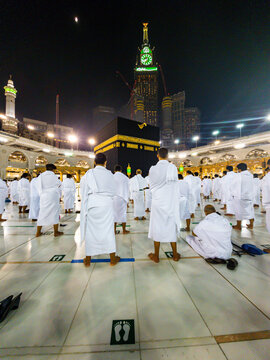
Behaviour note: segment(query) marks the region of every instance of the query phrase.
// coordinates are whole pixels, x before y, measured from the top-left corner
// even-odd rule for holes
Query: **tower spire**
[[[148,33],[148,23],[143,23],[143,44],[149,44]]]

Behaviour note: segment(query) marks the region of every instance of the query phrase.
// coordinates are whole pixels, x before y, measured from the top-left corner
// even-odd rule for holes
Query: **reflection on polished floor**
[[[186,233],[182,231],[179,246],[182,258],[177,264],[168,258],[164,252],[170,251],[169,245],[162,246],[160,263],[156,264],[147,259],[147,255],[152,249],[152,243],[147,237],[148,221],[135,222],[129,212],[130,235],[117,235],[118,252],[121,257],[136,260],[121,263],[114,268],[103,262],[93,264],[87,269],[80,263],[70,263],[74,259],[83,259],[84,247],[78,247],[80,214],[63,214],[61,220],[65,235],[54,239],[51,229],[47,229],[44,236],[35,239],[35,225],[24,216],[17,213],[17,208],[9,204],[4,217],[9,219],[0,228],[0,299],[23,292],[20,308],[10,313],[6,320],[0,324],[0,359],[103,360],[157,360],[161,359],[202,360],[270,360],[270,254],[253,257],[245,255],[238,259],[239,265],[236,271],[230,271],[223,265],[209,265],[184,242]],[[266,230],[263,215],[256,209],[256,223],[253,231],[243,228],[241,234],[233,230],[233,239],[240,244],[250,242],[260,246],[270,244],[270,236]],[[128,343],[132,330],[133,319],[135,343]],[[203,214],[198,207],[194,222],[198,222]],[[56,255],[65,255],[61,261],[49,261]],[[115,345],[111,345],[112,331]]]

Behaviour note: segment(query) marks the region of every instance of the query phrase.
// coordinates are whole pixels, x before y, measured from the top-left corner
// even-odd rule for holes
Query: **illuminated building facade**
[[[143,23],[143,43],[139,49],[139,52],[136,61],[135,72],[135,94],[143,100],[144,106],[144,122],[150,125],[158,126],[158,65],[155,61],[154,48],[151,48],[149,41],[148,34],[148,23]]]

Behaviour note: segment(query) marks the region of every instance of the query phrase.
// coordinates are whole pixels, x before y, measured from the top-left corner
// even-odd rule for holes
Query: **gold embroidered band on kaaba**
[[[117,147],[123,147],[140,150],[153,151],[157,151],[160,146],[159,142],[157,141],[134,137],[122,135],[115,135],[98,145],[94,148],[94,152],[98,153],[101,152],[105,152]]]

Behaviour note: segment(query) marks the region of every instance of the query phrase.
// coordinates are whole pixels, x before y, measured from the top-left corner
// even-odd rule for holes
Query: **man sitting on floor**
[[[232,251],[231,235],[232,229],[228,221],[223,217],[216,212],[215,208],[211,205],[206,205],[204,210],[206,217],[193,229],[192,235],[187,235],[186,240],[191,247],[200,255],[206,259],[227,260],[231,257]]]

